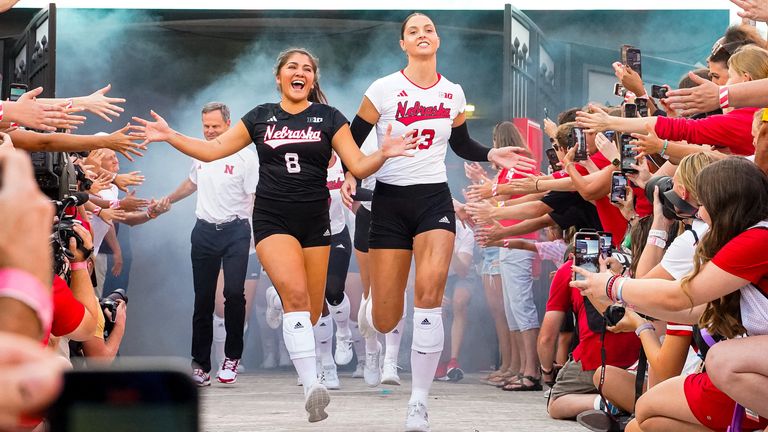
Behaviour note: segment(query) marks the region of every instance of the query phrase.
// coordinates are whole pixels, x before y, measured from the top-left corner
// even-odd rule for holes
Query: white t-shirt
[[[107,232],[109,231],[110,225],[108,224],[98,216],[93,216],[91,219],[91,224],[93,231],[94,255],[98,255],[99,251]],[[116,185],[112,184],[111,183],[110,188],[103,190],[98,193],[98,196],[103,199],[109,201],[118,200],[118,189]]]
[[[686,230],[685,232],[674,239],[670,245],[662,258],[661,265],[675,280],[679,280],[694,270],[694,265],[693,261],[696,247],[696,240],[690,230]],[[691,226],[696,233],[699,241],[708,230],[709,226],[703,221],[695,218]]]
[[[451,265],[459,254],[468,254],[471,258],[473,255],[475,241],[473,232],[470,228],[466,228],[461,222],[456,222],[456,233],[454,245],[454,250]],[[456,274],[452,264],[449,268],[449,277]]]
[[[335,164],[328,169],[327,180],[327,185],[330,195],[330,209],[329,209],[331,228],[331,234],[335,235],[342,232],[346,225],[346,217],[345,208],[341,196],[341,188],[345,178],[340,158],[337,154]]]
[[[379,146],[383,142],[388,126],[392,126],[391,135],[396,137],[415,129],[421,141],[417,149],[410,151],[415,157],[399,157],[388,159],[376,175],[377,181],[392,185],[403,186],[418,184],[443,183],[447,181],[445,162],[445,157],[454,119],[464,111],[466,103],[464,93],[460,85],[455,84],[438,74],[438,82],[429,88],[419,87],[410,81],[401,70],[374,82],[366,91],[365,95],[381,115],[376,127]]]
[[[193,161],[189,176],[190,181],[197,185],[197,195],[196,214],[197,218],[213,223],[224,223],[238,218],[251,220],[253,209],[254,195],[258,181],[258,158],[255,152],[249,148],[244,148],[235,154],[210,162]]]

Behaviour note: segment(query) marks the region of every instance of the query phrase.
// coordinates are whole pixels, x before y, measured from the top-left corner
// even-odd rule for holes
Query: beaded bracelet
[[[610,300],[615,301],[615,299],[613,296],[613,287],[615,280],[619,277],[616,275],[610,277],[606,283],[605,291],[606,295]]]

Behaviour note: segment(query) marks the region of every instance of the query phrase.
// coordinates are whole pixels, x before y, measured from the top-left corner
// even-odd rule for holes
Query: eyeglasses
[[[712,58],[720,54],[720,51],[723,50],[730,56],[738,50],[741,46],[746,45],[750,43],[749,41],[743,40],[734,41],[726,43],[725,41],[725,37],[722,37],[716,41],[712,48],[710,58]]]

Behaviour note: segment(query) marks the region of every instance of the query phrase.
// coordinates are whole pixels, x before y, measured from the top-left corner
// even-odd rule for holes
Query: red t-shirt
[[[559,170],[552,173],[552,177],[555,179],[559,179],[569,177],[571,176],[564,170]],[[579,164],[574,165],[577,171],[583,176],[585,176],[589,174],[589,172],[583,165]]]
[[[753,143],[752,126],[754,114],[759,108],[739,108],[732,111],[727,114],[710,116],[702,119],[696,119],[657,117],[655,131],[659,138],[677,141],[684,140],[692,144],[707,144],[731,148],[731,152],[738,155],[753,155],[755,151]]]
[[[612,240],[614,247],[620,247],[625,235],[627,227],[627,221],[621,213],[619,209],[612,204],[608,196],[604,196],[594,201],[595,206],[602,226],[604,231],[612,233]],[[599,170],[611,164],[599,151],[590,157]]]
[[[65,281],[58,276],[54,276],[53,283],[53,319],[51,333],[55,336],[63,336],[75,331],[82,321],[85,313],[85,308],[80,302],[76,300],[70,288]]]
[[[559,311],[566,312],[572,309],[577,318],[579,334],[579,343],[573,352],[574,360],[581,361],[583,370],[596,370],[601,364],[601,348],[600,335],[591,331],[588,325],[584,300],[579,290],[568,286],[572,276],[572,267],[573,261],[569,260],[558,269],[552,281],[549,297],[546,308],[547,311]],[[628,367],[637,361],[641,344],[635,333],[614,333],[606,332],[605,337],[606,364],[624,368]]]
[[[511,174],[507,168],[504,168],[499,171],[497,178],[497,184],[504,184],[508,183],[512,180],[522,179],[527,178],[516,170],[513,170]],[[509,237],[507,238],[518,238],[535,240],[539,237],[537,232],[530,232],[532,233]],[[508,220],[501,220],[499,221],[502,226],[506,227],[516,225],[522,221],[510,219]],[[516,199],[524,195],[515,195],[510,197],[510,199]],[[532,171],[522,171],[531,174],[535,173]]]
[[[748,280],[765,294],[768,295],[768,253],[766,253],[766,245],[768,245],[768,229],[762,228],[754,228],[745,231],[734,238],[721,248],[712,260],[715,265],[730,274]]]

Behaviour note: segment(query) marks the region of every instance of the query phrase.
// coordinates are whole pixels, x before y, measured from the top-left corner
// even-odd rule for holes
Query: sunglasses
[[[726,43],[725,41],[725,37],[722,37],[716,41],[712,48],[711,53],[711,58],[717,56],[723,49],[729,57],[734,54],[740,47],[749,43],[749,41],[744,40],[734,41]]]

